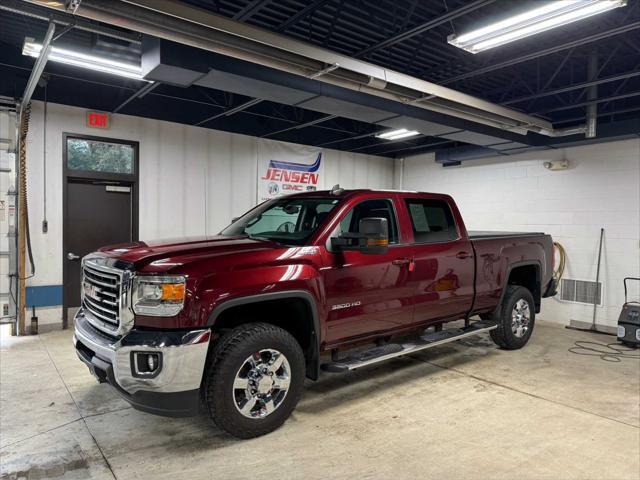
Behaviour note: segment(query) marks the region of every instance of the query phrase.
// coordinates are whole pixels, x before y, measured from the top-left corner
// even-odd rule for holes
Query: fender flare
[[[207,327],[213,327],[216,321],[221,314],[227,310],[239,306],[267,301],[296,298],[301,299],[308,305],[311,314],[313,325],[312,333],[310,358],[307,364],[306,373],[307,377],[313,380],[317,380],[319,376],[320,340],[320,330],[319,319],[316,302],[313,296],[308,291],[302,290],[287,290],[270,293],[265,293],[232,298],[216,306],[210,314],[207,323]]]
[[[499,301],[498,308],[500,308],[504,299],[506,292],[508,284],[508,280],[512,271],[516,268],[524,266],[530,266],[532,265],[536,267],[537,275],[536,282],[538,283],[540,292],[540,298],[535,299],[535,292],[531,292],[532,295],[534,295],[534,301],[538,303],[536,306],[536,313],[539,313],[539,306],[541,302],[542,290],[542,271],[541,262],[537,260],[524,260],[526,261],[511,262],[507,267],[505,273],[505,281]]]

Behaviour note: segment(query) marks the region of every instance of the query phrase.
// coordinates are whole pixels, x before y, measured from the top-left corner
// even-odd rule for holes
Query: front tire
[[[498,324],[498,327],[490,332],[492,340],[501,348],[508,350],[512,350],[519,349],[526,345],[530,338],[535,324],[535,305],[533,296],[529,290],[522,286],[510,285],[506,287],[506,291],[500,307],[493,316],[493,320]]]
[[[235,437],[246,439],[264,435],[280,427],[293,411],[301,396],[305,373],[305,360],[301,347],[293,336],[286,331],[271,324],[259,323],[251,323],[242,325],[225,334],[219,339],[212,352],[212,360],[205,373],[204,388],[204,402],[209,413],[216,425]]]

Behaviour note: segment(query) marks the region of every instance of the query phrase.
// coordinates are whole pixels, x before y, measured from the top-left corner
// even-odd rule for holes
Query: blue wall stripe
[[[34,306],[37,307],[45,307],[62,305],[63,291],[63,285],[45,285],[43,286],[30,286],[26,287],[26,306],[29,308]]]

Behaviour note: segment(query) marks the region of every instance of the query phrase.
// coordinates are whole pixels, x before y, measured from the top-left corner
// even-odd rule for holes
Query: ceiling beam
[[[271,0],[254,0],[233,16],[234,20],[242,21],[246,21],[268,4],[271,3]]]
[[[124,108],[124,107],[137,98],[142,98],[156,88],[162,83],[160,82],[151,82],[146,84],[138,90],[131,95],[124,101],[114,109],[113,108],[112,113],[117,113]]]
[[[60,12],[52,12],[48,10],[44,10],[40,7],[23,2],[14,1],[8,3],[0,2],[0,10],[21,15],[43,21],[48,22],[50,21],[57,25],[76,29],[137,44],[141,44],[140,35],[135,33],[129,33],[98,24],[87,21],[81,18]]]
[[[599,99],[582,102],[560,107],[556,107],[551,109],[544,110],[536,113],[549,113],[558,111],[569,110],[573,109],[587,106],[592,105],[619,100],[640,96],[640,91],[633,92],[629,92],[624,94],[605,97]]]
[[[640,105],[636,105],[638,106],[616,110],[610,111],[599,111],[597,115],[598,118],[612,116],[640,111]],[[585,115],[559,120],[556,122],[557,124],[572,123],[585,120],[586,116]]]
[[[555,95],[575,90],[582,89],[602,84],[631,78],[640,76],[640,70],[633,70],[633,71],[621,74],[605,77],[591,81],[582,82],[551,90],[545,91],[530,95],[510,100],[502,103],[504,105],[508,105],[540,98],[542,97]]]
[[[308,16],[316,10],[320,8],[333,0],[317,0],[310,3],[304,8],[279,25],[276,29],[278,31],[283,32]]]
[[[209,117],[195,124],[195,126],[199,126],[209,122],[209,121],[225,116],[230,116],[235,114],[260,103],[264,100],[262,99],[255,98],[244,103],[232,108],[224,110],[224,111]]]
[[[466,14],[495,2],[495,0],[475,0],[457,9],[450,11],[406,31],[372,45],[356,53],[354,57],[358,58],[369,54],[379,49],[386,48],[409,39]]]
[[[300,124],[285,128],[280,130],[267,133],[261,136],[263,137],[267,137],[293,130],[297,130],[305,128],[311,126],[316,126],[321,123],[337,118],[337,115],[328,115],[323,117]]]

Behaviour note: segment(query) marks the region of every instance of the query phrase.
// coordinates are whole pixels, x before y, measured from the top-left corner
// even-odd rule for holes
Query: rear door
[[[325,339],[328,344],[336,344],[352,339],[399,328],[410,324],[412,317],[413,289],[409,283],[409,259],[413,248],[410,244],[402,242],[395,205],[393,199],[384,197],[363,200],[341,216],[340,225],[331,236],[337,236],[340,231],[357,232],[359,220],[366,217],[380,217],[388,219],[390,247],[385,255],[367,255],[356,251],[332,252],[328,242],[323,274],[328,312],[327,329]]]
[[[474,294],[474,262],[472,246],[461,223],[459,213],[453,204],[445,196],[408,196],[403,199],[403,207],[409,218],[413,236],[413,250],[414,270],[411,274],[411,283],[415,291],[414,323],[421,323],[456,317],[462,318],[471,308]]]

